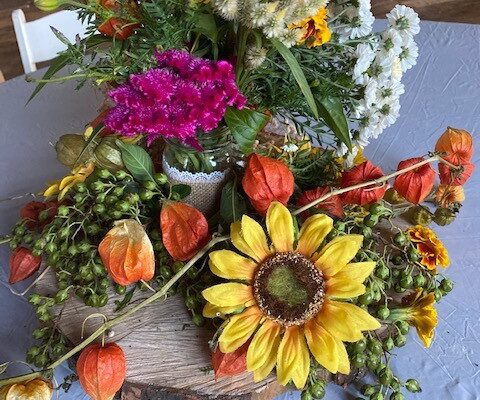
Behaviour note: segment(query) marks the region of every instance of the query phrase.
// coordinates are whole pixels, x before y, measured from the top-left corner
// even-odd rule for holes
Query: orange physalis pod
[[[126,362],[123,350],[116,343],[108,343],[103,346],[100,344],[92,344],[88,346],[81,352],[76,365],[77,372],[81,386],[88,395],[94,400],[112,400],[121,387],[125,379],[126,373]]]
[[[160,216],[160,224],[162,235],[162,239],[166,249],[175,260],[186,261],[192,258],[196,252],[206,245],[210,238],[208,227],[208,223],[204,215],[197,209],[185,203],[170,201],[163,204]]]
[[[38,256],[34,256],[30,250],[24,247],[17,247],[13,252],[10,258],[10,270],[9,283],[13,284],[23,280],[29,277],[33,274],[39,269],[41,262],[42,258]]]
[[[403,173],[395,178],[394,187],[397,193],[407,200],[409,203],[417,204],[421,203],[431,192],[433,188],[435,180],[435,172],[430,164],[425,164],[410,171]],[[424,161],[422,157],[418,157],[402,161],[398,165],[397,171],[398,170],[404,169]]]
[[[247,164],[242,182],[243,189],[249,198],[251,203],[258,213],[265,215],[272,201],[277,201],[286,205],[294,191],[294,178],[292,173],[286,164],[282,161],[252,153],[248,158]]]
[[[341,199],[339,195],[334,195],[321,202],[314,207],[314,209],[318,209],[325,212],[330,215],[337,218],[343,218],[344,214],[343,209],[343,204]],[[300,196],[297,201],[297,206],[302,207],[306,205],[332,191],[331,187],[319,187],[303,192]],[[301,215],[308,218],[309,212],[307,211]]]
[[[347,171],[343,172],[341,182],[341,187],[345,188],[384,177],[383,171],[379,167],[375,166],[368,160]],[[364,188],[351,190],[340,196],[345,204],[357,204],[361,206],[374,203],[383,198],[387,188],[386,182],[380,186],[373,184]]]
[[[142,225],[136,220],[130,219],[128,220],[120,220],[116,222],[114,227],[106,235],[100,244],[98,250],[103,263],[113,280],[118,284],[123,286],[135,283],[141,280],[148,281],[153,278],[155,267],[155,259],[152,245],[150,240]]]
[[[219,346],[218,346],[216,350],[212,355],[212,364],[214,371],[216,379],[227,376],[233,376],[241,373],[246,371],[247,369],[246,355],[250,341],[240,347],[236,350],[230,353],[225,353],[221,352]]]

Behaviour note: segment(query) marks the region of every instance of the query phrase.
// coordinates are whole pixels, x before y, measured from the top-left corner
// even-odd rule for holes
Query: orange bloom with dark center
[[[430,270],[435,270],[437,265],[447,268],[450,263],[448,252],[443,243],[439,240],[434,231],[427,227],[421,225],[417,225],[408,229],[407,233],[411,241],[415,246],[421,257],[420,263]]]
[[[383,177],[384,175],[383,171],[378,167],[374,165],[368,160],[341,174],[342,175],[341,186],[344,188],[356,185],[361,183],[371,181]],[[373,184],[364,188],[356,189],[351,190],[341,195],[341,197],[344,203],[351,204],[365,205],[374,203],[383,198],[387,188],[385,183],[379,186],[374,183]]]
[[[274,200],[286,205],[294,191],[294,178],[292,173],[288,167],[284,162],[257,154],[251,154],[248,159],[246,169],[242,182],[242,186],[250,201],[253,206],[261,215],[265,215],[269,206]]]
[[[319,209],[334,217],[343,218],[344,214],[343,209],[343,204],[341,199],[339,195],[334,195],[321,202],[314,207],[314,209]],[[330,187],[323,187],[322,186],[303,192],[300,196],[297,201],[297,206],[302,207],[327,194],[332,190]],[[301,215],[305,218],[310,215],[309,211],[306,211]]]
[[[404,198],[411,203],[416,204],[420,203],[431,193],[435,180],[435,172],[430,164],[426,164],[412,170],[404,173],[395,178],[394,189]],[[401,161],[396,169],[398,170],[404,169],[421,162],[424,158],[419,157]]]
[[[128,220],[120,220],[115,223],[115,227],[110,230],[100,244],[98,250],[103,263],[114,281],[118,284],[124,286],[137,282],[141,280],[148,281],[153,278],[155,267],[155,259],[152,245],[150,240],[142,225],[134,219]]]

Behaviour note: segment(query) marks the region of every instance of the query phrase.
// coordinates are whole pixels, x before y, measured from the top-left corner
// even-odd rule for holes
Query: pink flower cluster
[[[110,91],[109,95],[116,103],[105,119],[106,126],[116,132],[129,136],[141,133],[146,135],[149,145],[158,137],[176,138],[187,144],[198,147],[196,136],[198,132],[208,132],[216,128],[226,112],[227,107],[234,106],[240,109],[244,107],[246,100],[237,87],[235,81],[235,76],[232,65],[226,61],[216,62],[195,57],[188,52],[176,50],[170,50],[155,54],[159,67],[140,74],[131,75],[128,82]]]

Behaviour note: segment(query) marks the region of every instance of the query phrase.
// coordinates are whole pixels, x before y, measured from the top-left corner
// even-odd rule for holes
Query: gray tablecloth
[[[421,155],[432,149],[438,137],[448,125],[466,129],[473,133],[478,151],[480,124],[480,26],[424,22],[418,39],[420,48],[419,64],[405,77],[406,93],[402,99],[401,118],[367,149],[366,155],[387,172],[395,170],[398,162],[408,157]],[[455,291],[438,304],[439,322],[435,340],[430,350],[425,350],[416,336],[412,333],[407,346],[397,351],[398,357],[393,359],[391,367],[403,377],[418,376],[424,392],[416,396],[407,394],[406,398],[471,400],[480,399],[480,217],[479,172],[466,184],[466,200],[459,218],[452,225],[437,231],[449,249],[452,263],[446,274],[456,282]],[[85,123],[93,117],[102,97],[87,87],[77,93],[73,91],[73,84],[49,86],[25,109],[25,102],[32,89],[21,77],[0,85],[0,199],[41,189],[47,180],[60,176],[64,171],[55,160],[55,153],[51,145],[61,133],[81,132]],[[25,299],[13,296],[7,283],[8,259],[8,248],[2,245],[0,253],[0,363],[9,360],[23,360],[25,351],[32,343],[30,333],[37,323],[35,315]],[[18,207],[28,200],[0,201],[0,234],[7,234],[18,216]],[[354,398],[341,389],[330,384],[326,397],[329,400]],[[69,394],[60,397],[74,400],[85,398],[78,386],[74,386]],[[281,397],[282,400],[298,398],[298,393],[293,392]],[[477,152],[474,162],[479,165]]]

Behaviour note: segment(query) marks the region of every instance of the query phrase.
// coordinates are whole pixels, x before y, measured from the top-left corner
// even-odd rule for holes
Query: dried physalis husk
[[[0,400],[51,400],[53,392],[53,387],[51,383],[42,379],[38,378],[32,380],[7,386],[0,389]]]
[[[61,136],[57,142],[55,146],[57,154],[57,159],[63,164],[72,169],[74,168],[76,164],[84,164],[88,162],[91,158],[91,154],[88,150],[84,151],[86,144],[83,135],[73,134],[67,134]]]
[[[111,171],[116,171],[124,168],[124,165],[121,152],[115,143],[118,137],[112,136],[105,136],[96,147],[94,151],[95,164],[101,168],[105,168]]]

